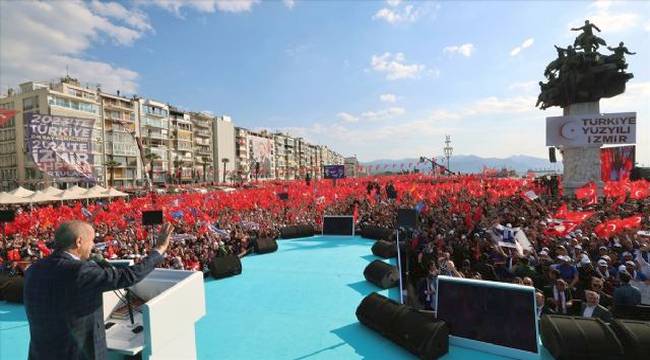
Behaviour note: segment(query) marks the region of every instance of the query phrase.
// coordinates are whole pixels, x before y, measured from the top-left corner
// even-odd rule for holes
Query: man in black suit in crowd
[[[599,304],[600,297],[598,293],[594,291],[589,290],[585,290],[586,302],[582,303],[579,315],[583,317],[592,318],[599,318],[606,322],[610,322],[612,319],[612,315],[609,310]]]
[[[120,269],[106,266],[102,267],[93,261],[88,261],[94,245],[95,231],[91,225],[82,221],[70,221],[61,225],[55,232],[55,252],[48,257],[40,260],[30,266],[25,276],[24,291],[24,303],[30,327],[30,337],[29,359],[104,359],[107,355],[102,298],[102,292],[128,287],[138,283],[163,261],[163,255],[167,249],[173,228],[170,224],[164,225],[156,244],[151,252],[140,264]]]

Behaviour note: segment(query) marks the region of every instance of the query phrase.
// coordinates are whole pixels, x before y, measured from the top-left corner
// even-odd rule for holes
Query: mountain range
[[[475,173],[481,172],[485,166],[486,167],[500,170],[504,168],[515,171],[519,174],[524,174],[529,170],[541,170],[562,172],[562,162],[552,163],[547,159],[524,155],[516,155],[505,158],[485,158],[474,155],[455,155],[450,157],[450,162],[449,167],[452,172]],[[361,163],[362,166],[373,166],[371,173],[378,173],[388,171],[399,172],[402,163],[406,169],[409,163],[415,164],[420,171],[430,171],[431,167],[431,162],[419,163],[419,158],[406,158],[397,160],[383,159]],[[435,160],[442,165],[446,165],[446,158],[439,156]],[[376,171],[376,165],[380,168]],[[388,165],[385,169],[384,165]]]

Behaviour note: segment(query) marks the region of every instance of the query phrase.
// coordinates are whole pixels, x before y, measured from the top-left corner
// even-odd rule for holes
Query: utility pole
[[[451,142],[450,135],[445,135],[445,147],[443,148],[444,154],[446,158],[447,164],[447,170],[450,170],[449,167],[450,158],[453,152],[453,147],[451,147]]]

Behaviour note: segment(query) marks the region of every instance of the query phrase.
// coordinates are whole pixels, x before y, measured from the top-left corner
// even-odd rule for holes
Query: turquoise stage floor
[[[278,241],[279,249],[274,253],[250,256],[243,259],[243,271],[241,275],[221,280],[210,279],[205,282],[207,314],[196,325],[198,359],[414,359],[413,355],[359,324],[355,315],[356,308],[364,296],[379,289],[364,280],[363,271],[367,264],[377,258],[369,251],[373,242],[357,237],[318,236],[311,238]],[[0,360],[27,359],[29,333],[23,307],[0,302]],[[442,359],[499,359],[502,357],[458,347],[450,347],[450,353]],[[396,289],[380,293],[396,298]]]

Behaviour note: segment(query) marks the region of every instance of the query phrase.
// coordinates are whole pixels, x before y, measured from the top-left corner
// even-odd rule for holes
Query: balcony
[[[152,139],[164,140],[168,140],[168,135],[160,132],[146,132],[146,137]]]
[[[212,135],[211,131],[205,130],[195,130],[194,134],[197,136],[206,137],[211,137]]]
[[[208,121],[202,120],[198,120],[194,119],[193,121],[193,125],[197,127],[205,128],[209,128],[211,127],[211,123]]]
[[[142,121],[142,125],[146,127],[159,128],[166,129],[168,128],[168,124],[167,120],[159,119],[154,119],[146,118]]]

